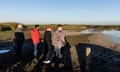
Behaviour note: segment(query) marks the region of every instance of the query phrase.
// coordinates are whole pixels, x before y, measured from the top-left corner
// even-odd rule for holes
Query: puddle
[[[4,54],[10,52],[10,50],[0,50],[0,54]]]

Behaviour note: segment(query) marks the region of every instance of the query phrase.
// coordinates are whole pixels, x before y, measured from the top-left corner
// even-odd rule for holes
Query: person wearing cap
[[[15,54],[19,57],[20,56],[22,52],[22,48],[24,40],[23,25],[22,24],[18,24],[16,29],[15,32],[15,46],[16,44],[15,50]]]
[[[45,61],[42,62],[44,63],[50,63],[51,61],[50,60],[52,52],[52,30],[51,26],[47,26],[46,29],[45,34],[44,32],[44,37],[45,49]]]
[[[38,57],[37,53],[38,55],[38,50],[37,50],[39,46],[40,42],[40,38],[42,38],[40,36],[39,25],[35,25],[35,27],[31,32],[32,41],[34,46],[34,52],[33,50],[34,59],[37,60],[37,55]]]

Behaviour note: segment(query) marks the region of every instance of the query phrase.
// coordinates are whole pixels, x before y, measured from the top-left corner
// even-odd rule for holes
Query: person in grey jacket
[[[65,45],[65,34],[64,36],[62,25],[58,25],[57,28],[57,29],[53,34],[52,39],[52,43],[54,47],[54,49],[56,53],[55,57],[56,56],[59,60],[60,59],[63,57],[61,51],[61,50]]]

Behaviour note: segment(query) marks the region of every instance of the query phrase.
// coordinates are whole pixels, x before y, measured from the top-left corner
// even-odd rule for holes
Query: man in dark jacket
[[[45,61],[42,62],[44,63],[50,63],[51,62],[50,59],[52,52],[52,30],[51,26],[47,26],[46,30],[44,34],[44,38],[45,48],[45,57],[46,55]]]
[[[15,48],[15,52],[17,56],[20,56],[22,52],[22,47],[24,40],[23,25],[22,24],[18,24],[15,32],[15,43],[16,47]]]

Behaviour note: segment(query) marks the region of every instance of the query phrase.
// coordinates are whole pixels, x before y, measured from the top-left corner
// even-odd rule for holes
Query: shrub
[[[11,22],[8,22],[4,23],[0,23],[0,31],[5,31],[9,30],[14,31],[16,29],[16,25],[19,23]]]

